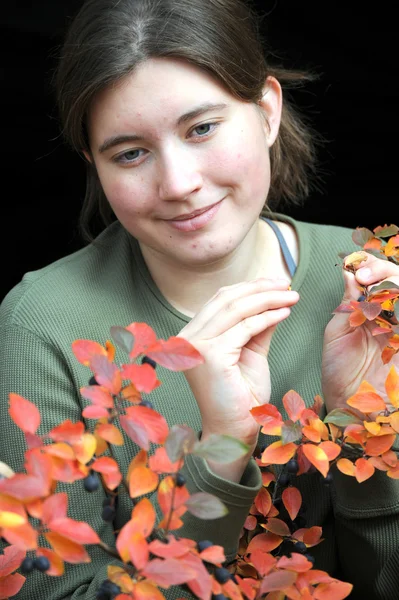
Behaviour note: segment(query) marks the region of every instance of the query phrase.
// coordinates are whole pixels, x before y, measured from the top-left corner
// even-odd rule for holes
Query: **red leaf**
[[[93,386],[88,386],[80,388],[80,392],[83,397],[91,401],[94,405],[103,407],[104,408],[114,408],[114,400],[108,389],[100,385],[95,385]]]
[[[124,444],[123,436],[121,432],[114,424],[110,423],[102,423],[97,426],[96,430],[96,434],[105,440],[109,443],[115,445],[120,446]]]
[[[52,429],[48,434],[51,439],[56,442],[66,442],[72,444],[78,443],[85,431],[84,423],[79,421],[74,423],[68,419],[64,421],[60,424]]]
[[[288,416],[291,421],[295,422],[300,419],[301,414],[306,407],[304,401],[300,395],[296,391],[291,389],[284,396],[282,400],[286,411]]]
[[[73,563],[73,564],[86,563],[90,562],[91,560],[85,549],[82,545],[72,541],[62,536],[55,532],[49,532],[44,534],[44,536],[52,547],[55,552],[60,558],[66,562]]]
[[[279,559],[277,563],[277,567],[281,569],[285,569],[294,571],[298,573],[303,572],[309,571],[312,567],[313,563],[309,561],[306,557],[298,553],[293,552],[290,557],[284,556]]]
[[[35,434],[40,424],[41,420],[40,412],[36,405],[26,399],[18,394],[10,393],[9,396],[9,413],[12,419],[19,428],[26,433]]]
[[[188,341],[183,338],[171,336],[167,341],[160,339],[147,350],[147,355],[159,364],[172,371],[183,371],[194,367],[204,362],[204,358]]]
[[[355,476],[358,482],[360,483],[370,478],[375,472],[375,468],[367,459],[363,458],[358,458],[355,463]]]
[[[378,456],[386,452],[391,448],[394,443],[396,438],[396,434],[381,435],[383,436],[372,437],[367,440],[365,449],[366,453],[370,456]]]
[[[280,519],[276,518],[268,518],[266,524],[262,525],[265,529],[278,536],[289,536],[291,532],[288,526],[285,522]]]
[[[86,366],[89,366],[91,361],[94,356],[98,355],[107,356],[107,351],[102,345],[95,341],[82,339],[77,339],[72,344],[72,350],[75,356],[80,363]]]
[[[19,574],[15,573],[4,578],[0,578],[0,600],[8,600],[8,598],[16,595],[20,590],[25,582],[26,578]]]
[[[266,403],[251,409],[250,412],[254,418],[262,427],[261,432],[270,435],[280,435],[283,422],[282,416],[278,410],[274,405]]]
[[[85,407],[82,412],[82,416],[87,419],[95,419],[108,418],[109,414],[107,409],[99,406],[94,405],[90,405],[86,407]]]
[[[49,492],[49,486],[45,485],[42,481],[33,476],[22,474],[17,474],[10,478],[2,480],[0,480],[0,492],[22,501],[26,502],[47,496]]]
[[[42,520],[47,524],[54,520],[54,521],[65,518],[67,516],[68,498],[67,493],[62,492],[60,493],[54,494],[46,499],[43,503],[42,516]]]
[[[212,578],[201,560],[196,554],[188,553],[179,560],[180,564],[186,568],[194,570],[195,577],[188,580],[187,585],[192,592],[201,600],[209,600],[212,590]]]
[[[149,582],[145,581],[141,581],[135,585],[134,590],[134,600],[165,600],[165,596],[161,593],[159,589]],[[123,600],[123,596],[117,596],[117,600]],[[126,600],[131,600],[132,596],[126,596]]]
[[[165,442],[169,429],[165,418],[156,411],[149,407],[143,406],[132,406],[125,409],[126,417],[130,421],[143,427],[144,427],[149,440],[156,444],[162,444]]]
[[[221,546],[214,545],[203,550],[199,555],[202,560],[215,565],[216,566],[220,566],[226,559],[223,547]]]
[[[251,553],[257,550],[268,553],[270,552],[279,546],[283,540],[283,538],[272,533],[268,532],[266,533],[257,535],[252,538],[246,550],[246,553]]]
[[[325,583],[320,584],[315,590],[313,596],[314,600],[342,600],[348,597],[351,592],[353,588],[352,584],[336,580],[338,581],[333,582],[324,584]]]
[[[66,517],[67,518],[52,520],[49,524],[49,529],[78,544],[99,544],[101,541],[97,533],[85,522],[76,521]]]
[[[10,574],[18,568],[22,562],[25,557],[26,553],[22,549],[12,545],[4,547],[4,553],[0,557],[0,578],[4,577]]]
[[[122,366],[122,378],[125,379],[131,380],[139,392],[149,393],[161,385],[161,383],[157,377],[156,372],[152,366],[148,364],[126,364]]]
[[[302,497],[300,491],[296,488],[291,486],[284,489],[282,495],[282,500],[285,507],[291,519],[294,520],[298,514],[300,508],[302,503]]]
[[[2,536],[9,544],[14,545],[25,551],[30,550],[35,550],[37,547],[37,543],[38,535],[36,530],[29,523],[25,523],[24,525],[7,529],[2,529]]]
[[[149,457],[149,468],[155,473],[161,474],[162,473],[176,473],[179,469],[181,465],[181,461],[171,462],[167,454],[165,447],[161,446],[156,449],[153,455]]]
[[[172,585],[180,585],[196,577],[196,571],[192,566],[184,564],[179,560],[174,558],[160,559],[156,558],[149,562],[142,571],[141,574],[163,588],[167,589]]]
[[[149,545],[150,552],[159,557],[164,558],[177,558],[182,556],[187,553],[191,549],[196,547],[196,543],[192,540],[184,538],[177,539],[172,535],[168,535],[168,543],[164,543],[159,540],[152,541]]]
[[[121,426],[124,430],[128,437],[141,448],[148,451],[150,447],[150,442],[148,436],[146,427],[141,423],[136,422],[128,416],[122,414],[119,418],[119,422]]]
[[[129,358],[133,359],[140,355],[140,354],[145,353],[148,347],[156,342],[157,338],[156,334],[152,328],[146,323],[137,322],[133,322],[125,328],[128,331],[133,334],[134,338],[134,345],[132,350],[129,355]]]
[[[117,463],[113,458],[107,457],[100,457],[91,464],[91,468],[96,471],[101,473],[107,486],[110,490],[114,490],[122,481],[122,476],[119,470],[119,467]]]
[[[259,574],[263,577],[269,573],[275,565],[278,560],[270,554],[259,550],[254,550],[256,551],[251,552],[250,563],[255,567]]]
[[[262,515],[267,516],[270,510],[272,503],[271,495],[266,488],[262,487],[255,498],[254,503],[257,509]]]
[[[297,578],[297,573],[290,571],[275,571],[265,576],[261,583],[260,592],[262,594],[273,591],[278,591],[283,590],[288,587],[294,584]]]
[[[134,507],[132,513],[132,520],[136,523],[138,532],[141,532],[144,537],[148,537],[151,533],[155,524],[156,519],[156,515],[155,510],[152,504],[148,498],[142,498]]]
[[[120,392],[122,385],[122,377],[119,368],[114,363],[110,362],[106,356],[95,355],[91,360],[90,365],[94,374],[96,381],[107,389],[111,394],[116,395]]]

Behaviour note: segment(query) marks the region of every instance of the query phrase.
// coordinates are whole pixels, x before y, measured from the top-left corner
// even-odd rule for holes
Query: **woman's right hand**
[[[254,407],[270,401],[270,377],[267,357],[273,332],[277,324],[289,316],[291,307],[299,300],[299,293],[289,290],[289,282],[285,280],[269,280],[263,278],[221,288],[179,333],[179,337],[186,338],[204,357],[204,363],[184,373],[198,404],[202,419],[202,440],[213,434],[223,434],[232,436],[248,445],[250,449],[246,457],[235,465],[227,465],[228,478],[238,482],[257,442],[259,427],[249,411]],[[220,475],[225,477],[226,465],[210,465]]]

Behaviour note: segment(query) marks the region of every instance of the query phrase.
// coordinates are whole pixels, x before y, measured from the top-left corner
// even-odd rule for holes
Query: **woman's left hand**
[[[376,326],[374,322],[366,321],[363,325],[353,328],[349,323],[349,313],[336,313],[328,324],[325,330],[322,365],[322,382],[323,398],[328,412],[336,408],[347,407],[346,401],[357,391],[360,385],[364,380],[371,384],[382,397],[386,400],[385,380],[393,363],[399,373],[399,353],[395,354],[390,362],[384,365],[382,361],[381,354],[390,336],[385,334],[373,336],[372,331]],[[362,293],[360,285],[369,287],[389,280],[399,286],[399,266],[369,254],[367,260],[358,264],[354,274],[344,270],[345,289],[343,302],[350,300],[357,300]]]

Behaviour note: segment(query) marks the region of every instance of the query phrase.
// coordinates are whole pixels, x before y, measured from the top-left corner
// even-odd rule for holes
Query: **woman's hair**
[[[128,75],[141,63],[151,58],[167,57],[184,60],[208,72],[235,97],[243,101],[256,103],[261,99],[266,78],[271,75],[277,78],[284,91],[303,84],[316,76],[310,73],[286,69],[269,63],[266,45],[260,33],[260,22],[249,5],[241,0],[86,0],[69,26],[61,52],[54,80],[62,131],[68,143],[80,153],[89,150],[87,119],[93,100],[100,91]],[[270,149],[271,183],[266,206],[273,211],[285,203],[298,203],[309,194],[311,178],[316,172],[316,146],[320,138],[298,113],[284,94],[282,117],[278,137]],[[92,223],[99,215],[102,228],[116,219],[103,192],[94,166],[87,162],[87,181],[86,194],[80,216],[80,231],[86,242],[93,239]]]

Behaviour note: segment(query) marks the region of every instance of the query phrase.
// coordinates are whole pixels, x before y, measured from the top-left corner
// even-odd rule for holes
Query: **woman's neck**
[[[212,296],[223,286],[227,286],[261,277],[280,277],[284,276],[279,267],[280,255],[280,248],[274,233],[264,221],[259,220],[252,228],[236,251],[223,259],[214,263],[196,266],[173,262],[146,246],[140,245],[144,259],[155,283],[168,302],[178,310],[189,317],[193,317]]]

